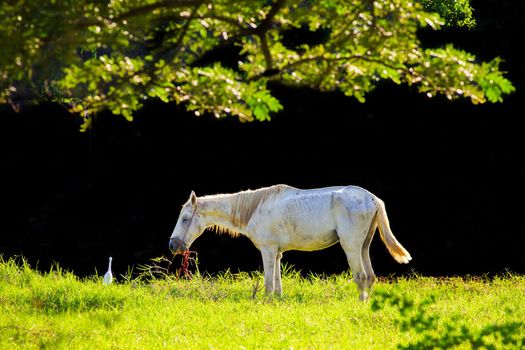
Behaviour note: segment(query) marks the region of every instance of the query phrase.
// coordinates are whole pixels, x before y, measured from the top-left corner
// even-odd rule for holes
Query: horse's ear
[[[192,191],[190,195],[190,202],[192,206],[196,206],[197,202],[197,197],[194,191]]]

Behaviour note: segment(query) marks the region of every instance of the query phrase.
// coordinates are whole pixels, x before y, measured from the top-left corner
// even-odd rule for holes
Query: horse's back
[[[311,222],[311,219],[326,221],[327,218],[332,217],[337,205],[342,205],[348,209],[355,210],[367,210],[375,208],[374,200],[377,198],[370,192],[358,186],[337,186],[309,189],[301,189],[286,185],[277,185],[265,188],[273,192],[273,196],[260,205],[258,212],[265,218],[279,221],[284,218],[287,221],[304,221],[307,217]]]
[[[286,185],[278,185],[284,189],[281,199],[287,201],[285,200],[308,199],[315,200],[325,198],[330,200],[334,197],[342,197],[359,200],[369,197],[370,198],[378,198],[367,190],[361,187],[352,185],[342,186],[334,186],[309,189],[301,189]]]
[[[301,226],[308,225],[316,229],[323,227],[331,226],[339,213],[343,212],[349,214],[363,216],[368,216],[368,214],[374,214],[377,208],[377,202],[378,198],[366,189],[356,186],[333,186],[321,188],[304,190],[291,188],[278,200],[274,203],[278,213],[287,221],[304,222]]]

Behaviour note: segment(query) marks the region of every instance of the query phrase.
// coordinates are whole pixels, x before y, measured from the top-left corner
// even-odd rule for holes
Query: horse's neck
[[[202,197],[202,207],[201,214],[206,226],[218,226],[226,228],[230,230],[240,232],[241,227],[237,227],[233,224],[231,215],[232,209],[232,196],[225,195],[218,197]]]

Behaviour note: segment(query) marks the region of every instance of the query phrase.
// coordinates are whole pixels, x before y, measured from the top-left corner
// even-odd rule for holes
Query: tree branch
[[[207,15],[193,17],[196,19],[204,19],[202,20],[209,19],[216,20],[224,22],[235,26],[242,30],[247,30],[247,28],[243,27],[242,23],[232,18],[224,16],[208,14],[206,14]]]
[[[131,9],[127,12],[121,14],[116,17],[109,20],[111,22],[117,22],[138,16],[144,15],[149,13],[157,9],[168,8],[172,8],[192,6],[193,5],[198,6],[202,4],[205,0],[167,0]],[[80,30],[88,27],[94,25],[99,25],[103,21],[108,20],[108,18],[105,18],[99,21],[80,21],[72,23],[74,29]]]
[[[265,32],[270,28],[271,22],[279,10],[285,5],[286,1],[287,0],[278,0],[271,6],[270,10],[266,16],[257,28],[253,29],[256,34],[261,34]]]
[[[163,52],[161,52],[162,56],[166,56],[169,52],[175,50],[175,52],[179,51],[180,48],[182,44],[183,40],[186,35],[191,23],[196,17],[197,12],[199,8],[202,4],[200,3],[194,5],[194,7],[192,12],[190,16],[187,20],[184,26],[179,34],[174,46],[170,48],[168,48]]]
[[[263,76],[268,76],[269,72],[273,72],[273,61],[270,50],[268,44],[266,34],[270,28],[271,22],[279,10],[283,7],[287,0],[278,0],[271,6],[270,10],[258,27],[253,29],[253,33],[259,37],[261,45],[261,49],[265,59],[266,70],[263,72]]]
[[[350,55],[352,56],[334,57],[331,58],[323,56],[316,56],[304,58],[288,64],[278,69],[281,72],[291,68],[308,62],[317,61],[335,62],[339,61],[362,60],[368,62],[379,64],[388,68],[402,71],[405,74],[411,76],[416,77],[421,79],[421,81],[425,81],[432,85],[436,91],[442,90],[433,83],[433,82],[423,75],[416,72],[412,69],[407,68],[403,66],[396,66],[385,62],[379,59],[364,56],[360,55]],[[269,75],[265,72],[264,72],[249,79],[249,81],[256,81]]]
[[[266,35],[265,31],[259,35],[259,36],[261,44],[261,49],[265,59],[266,67],[266,71],[269,71],[273,69],[273,62],[267,41]]]
[[[182,7],[186,6],[199,5],[203,3],[203,0],[166,0],[168,1],[163,1],[139,7],[132,9],[127,12],[120,15],[113,20],[116,21],[127,19],[145,14],[157,9],[166,8],[171,8]]]

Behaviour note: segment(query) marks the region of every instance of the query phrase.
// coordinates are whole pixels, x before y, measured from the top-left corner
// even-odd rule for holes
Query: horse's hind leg
[[[361,253],[361,242],[356,242],[352,240],[341,240],[341,245],[343,248],[347,257],[348,262],[353,275],[353,278],[358,287],[359,292],[360,300],[364,300],[368,299],[368,294],[366,286],[367,280],[367,274],[363,264]]]
[[[338,226],[337,233],[340,239],[340,243],[347,257],[348,262],[353,275],[354,280],[358,287],[360,295],[360,299],[364,300],[368,299],[367,284],[367,273],[363,263],[362,254],[362,250],[364,238],[362,233],[353,226],[350,220],[346,220],[343,222],[338,222]]]
[[[362,248],[361,253],[364,269],[367,276],[365,286],[365,288],[369,294],[376,279],[372,266],[370,259],[369,251],[371,242],[375,233],[377,225],[375,221],[375,216],[372,220],[371,224],[364,242]]]
[[[346,254],[348,262],[352,271],[354,279],[358,287],[361,300],[368,300],[368,274],[363,259],[362,249],[368,234],[370,223],[370,218],[374,214],[368,215],[368,213],[361,211],[359,212],[353,211],[346,207],[341,200],[336,207],[336,230],[340,240],[341,245]],[[369,263],[369,257],[366,262]]]

